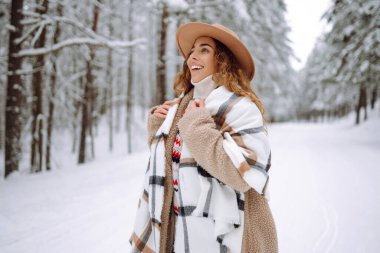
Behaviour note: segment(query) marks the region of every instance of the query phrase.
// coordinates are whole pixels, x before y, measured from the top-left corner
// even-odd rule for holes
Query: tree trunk
[[[2,152],[4,148],[5,128],[5,118],[4,120],[5,115],[2,113],[0,113],[0,151]],[[0,96],[0,112],[5,112],[5,101],[6,97],[5,86],[4,88],[1,84],[0,86],[1,91]]]
[[[32,78],[33,95],[32,110],[32,128],[31,151],[31,159],[30,164],[31,168],[31,172],[38,172],[42,171],[43,159],[43,139],[44,117],[42,108],[43,102],[43,79],[42,75],[44,67],[44,55],[37,55],[35,61],[33,65],[33,69],[37,69],[39,71],[34,72]],[[37,0],[36,3],[37,6],[35,11],[41,15],[46,14],[48,9],[48,0],[42,0],[42,4],[40,3],[41,1]],[[45,45],[45,40],[46,30],[44,27],[41,33],[35,44],[35,48],[43,48]]]
[[[360,124],[360,110],[362,106],[363,108],[365,96],[365,84],[362,82],[359,87],[359,90],[358,103],[356,107],[356,122],[355,122],[357,125]]]
[[[14,54],[19,52],[22,46],[13,42],[22,35],[22,26],[19,22],[24,18],[21,11],[23,8],[23,0],[12,0],[11,7],[11,16],[10,25],[12,28],[10,31],[8,51],[8,66],[7,87],[7,91],[5,117],[5,178],[12,172],[18,170],[19,163],[21,152],[20,135],[21,137],[22,126],[21,107],[23,99],[23,84],[20,76],[17,72],[21,67],[21,58],[13,57]]]
[[[118,81],[116,83],[116,92],[114,92],[118,95],[116,97],[118,98],[116,104],[115,103],[116,108],[115,117],[115,129],[116,133],[119,133],[120,131],[120,127],[121,109],[122,103],[119,102],[119,97],[122,92],[122,82],[123,78],[121,68],[120,69],[119,67],[117,76],[120,77]]]
[[[107,84],[106,93],[105,97],[107,102],[105,104],[105,109],[108,114],[109,136],[109,151],[113,151],[113,127],[113,105],[114,107],[113,100],[113,76],[112,78],[113,70],[113,64],[112,50],[110,49],[109,48],[108,53],[107,62],[108,60],[107,69]],[[109,32],[109,36],[112,37],[113,35],[113,26],[111,20],[109,20],[108,26]],[[115,8],[114,7],[111,1],[111,9]]]
[[[55,71],[56,69],[55,62],[53,62],[53,69],[54,73],[52,73],[51,78],[51,92],[49,100],[48,110],[47,131],[46,155],[45,158],[46,168],[47,170],[51,170],[51,149],[53,124],[54,112],[54,100],[55,94],[56,80]]]
[[[157,78],[156,77],[157,85],[157,91],[156,104],[161,104],[165,101],[166,97],[166,61],[165,56],[166,48],[167,30],[169,14],[167,4],[163,3],[161,19],[160,28],[160,34],[158,51],[157,74],[156,72]]]
[[[55,106],[54,101],[56,93],[56,76],[57,70],[56,66],[57,62],[57,53],[53,53],[52,56],[52,69],[50,85],[50,92],[48,108],[47,131],[46,155],[45,159],[46,167],[47,170],[51,170],[51,149],[53,125],[54,113]],[[54,32],[53,41],[54,44],[58,43],[58,42],[60,35],[60,28],[59,23],[56,23],[56,28]],[[58,3],[57,8],[57,14],[58,16],[62,16],[62,5]]]
[[[132,114],[133,98],[132,94],[133,90],[133,49],[129,49],[128,58],[128,74],[127,87],[126,110],[126,120],[127,142],[127,149],[129,154],[132,153],[132,119],[133,115]],[[133,11],[132,13],[133,5],[133,0],[129,0],[128,22],[128,40],[132,42],[133,36]]]
[[[108,53],[107,76],[108,82],[107,89],[108,103],[105,108],[108,108],[108,114],[109,132],[109,150],[112,151],[113,149],[113,87],[112,68],[112,53],[111,48]],[[110,29],[112,29],[111,27],[110,25]]]
[[[86,77],[84,88],[84,93],[82,101],[82,115],[81,130],[80,137],[79,152],[78,163],[80,164],[85,163],[86,159],[86,140],[88,125],[88,102],[90,85],[89,82],[90,77]],[[90,74],[89,68],[87,71],[87,76]]]
[[[366,121],[368,119],[367,106],[367,89],[368,88],[364,87],[363,92],[363,97],[362,106],[364,110],[364,120]]]
[[[72,152],[74,154],[76,153],[78,138],[78,129],[80,118],[79,120],[80,116],[81,107],[82,103],[76,99],[73,100],[74,115],[74,119],[72,122],[73,133]],[[75,83],[79,88],[84,90],[84,86],[85,80],[83,76],[82,75],[79,79],[79,81],[75,81]],[[73,64],[73,71],[74,73],[77,69],[77,60],[74,56],[72,66]]]
[[[378,89],[376,85],[372,90],[371,97],[371,107],[372,111],[374,109],[377,98],[377,89]]]
[[[90,57],[87,61],[87,70],[84,91],[84,96],[82,102],[82,119],[80,139],[80,146],[78,160],[78,164],[85,163],[86,159],[86,137],[89,132],[92,142],[92,154],[94,157],[94,150],[92,128],[92,112],[94,100],[93,78],[92,69],[92,62],[94,61],[95,55],[94,49],[90,47]],[[94,17],[93,19],[92,30],[96,32],[97,31],[97,27],[99,16],[99,3],[100,5],[102,0],[98,0],[98,4],[95,4],[94,9]]]
[[[181,70],[182,72],[183,66],[183,62],[181,61],[176,61],[176,73],[180,72]],[[184,18],[177,18],[175,22],[176,22],[176,30],[178,29],[181,24],[181,20]],[[177,57],[182,59],[182,57],[177,49],[176,53]],[[205,8],[201,8],[202,11]]]

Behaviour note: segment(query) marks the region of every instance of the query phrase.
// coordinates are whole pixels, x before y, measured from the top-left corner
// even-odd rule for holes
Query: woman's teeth
[[[202,66],[198,66],[195,65],[191,66],[192,71],[193,70],[197,70],[205,68]]]

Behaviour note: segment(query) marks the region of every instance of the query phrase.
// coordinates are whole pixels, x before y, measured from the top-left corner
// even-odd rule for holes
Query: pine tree
[[[331,28],[327,33],[320,37],[319,48],[314,49],[303,72],[303,76],[302,80],[305,84],[305,88],[311,88],[319,91],[313,96],[314,106],[309,107],[309,114],[319,110],[318,116],[327,115],[335,117],[342,116],[355,109],[356,113],[356,123],[360,123],[360,114],[361,108],[364,108],[366,115],[366,107],[369,95],[372,95],[371,101],[376,101],[377,91],[379,89],[380,71],[380,54],[378,54],[380,47],[380,40],[378,35],[380,30],[380,22],[377,17],[380,12],[380,1],[350,0],[336,0],[328,11],[325,13],[324,17],[329,23]],[[308,114],[305,108],[303,114]]]

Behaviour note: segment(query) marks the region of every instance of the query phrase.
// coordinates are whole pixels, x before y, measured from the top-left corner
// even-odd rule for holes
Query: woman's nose
[[[193,53],[190,58],[190,59],[197,60],[197,58],[195,54]]]
[[[195,51],[191,53],[190,58],[192,59],[196,59],[197,60],[198,59],[198,55],[196,51]]]

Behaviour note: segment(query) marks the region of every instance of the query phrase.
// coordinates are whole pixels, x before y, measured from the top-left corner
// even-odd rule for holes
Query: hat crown
[[[238,39],[240,40],[238,36],[235,32],[228,28],[222,25],[215,23],[211,25],[226,32]]]

